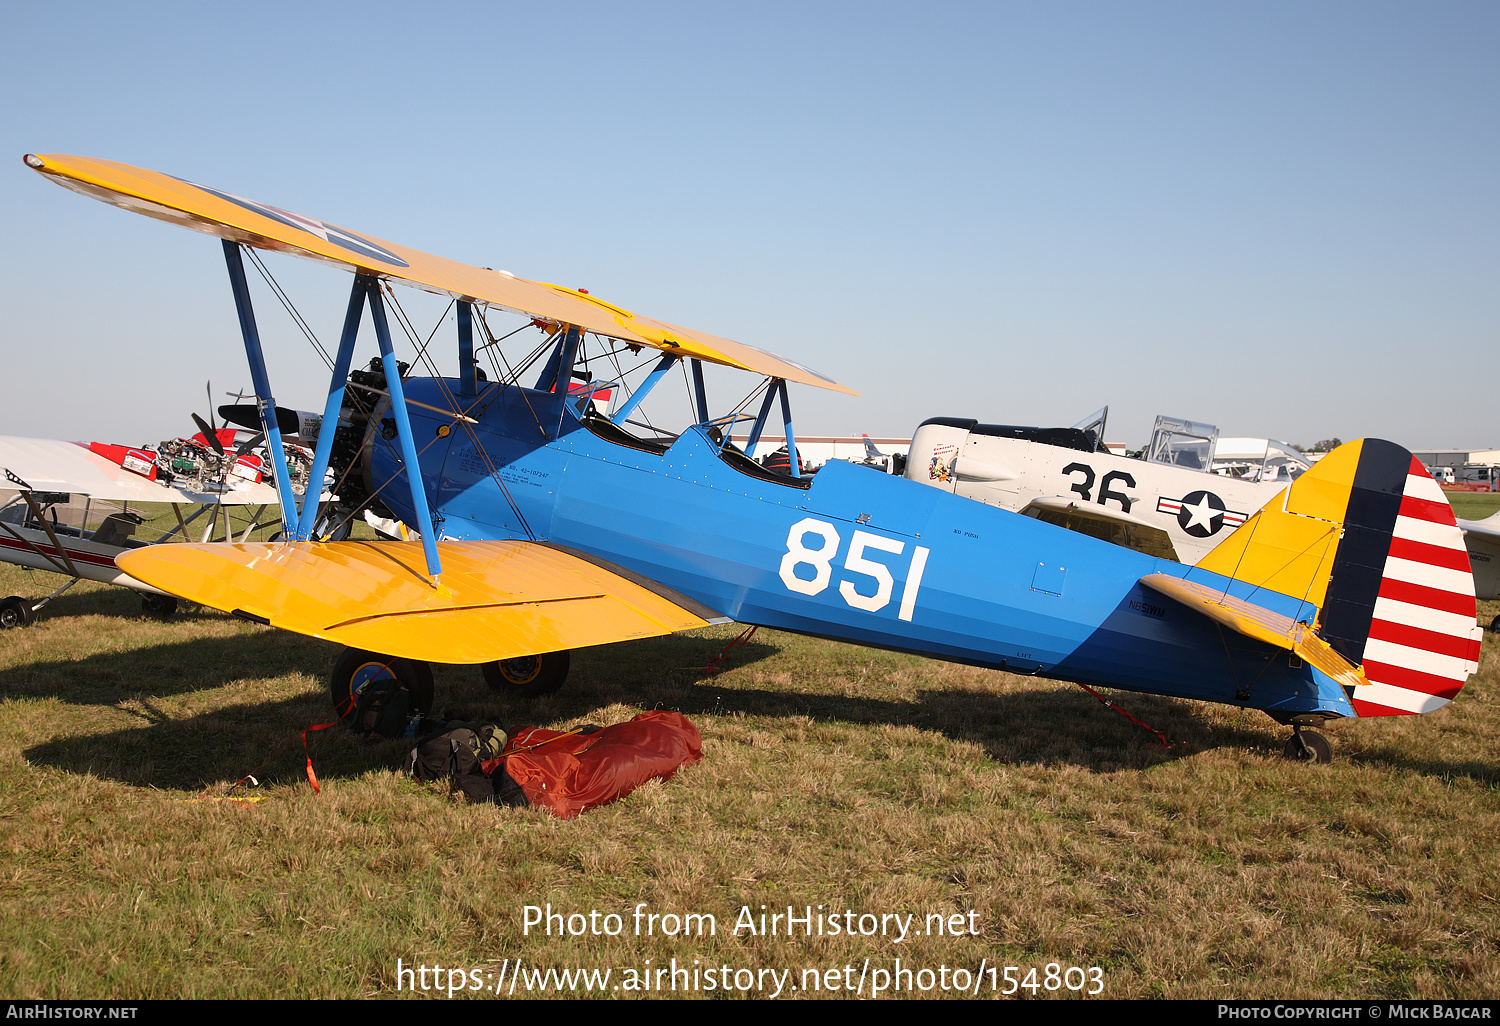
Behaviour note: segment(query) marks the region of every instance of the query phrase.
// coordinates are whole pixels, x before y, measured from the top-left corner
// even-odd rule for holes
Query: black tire
[[[11,596],[0,601],[0,629],[29,626],[35,621],[35,614],[30,603],[21,597],[17,596]]]
[[[1309,730],[1303,730],[1293,735],[1284,748],[1284,756],[1295,761],[1325,764],[1331,762],[1332,756],[1331,745],[1323,735]]]
[[[352,721],[359,693],[369,681],[387,673],[395,677],[411,695],[411,708],[425,715],[431,711],[434,695],[434,683],[430,666],[424,661],[394,658],[362,650],[346,648],[335,664],[329,679],[330,697],[334,707],[345,722]]]
[[[171,618],[176,614],[178,607],[178,599],[173,596],[142,593],[141,603],[143,614],[151,617],[165,620]]]
[[[1500,633],[1500,615],[1497,615],[1492,621],[1490,627],[1490,631]]]
[[[348,540],[352,530],[352,517],[347,515],[339,516],[335,510],[335,516],[323,518],[314,526],[313,533],[314,537],[326,542]],[[331,531],[327,531],[331,524],[335,529]]]
[[[531,698],[554,693],[560,689],[567,677],[570,667],[570,651],[564,651],[490,662],[481,665],[484,678],[490,688],[513,696]]]

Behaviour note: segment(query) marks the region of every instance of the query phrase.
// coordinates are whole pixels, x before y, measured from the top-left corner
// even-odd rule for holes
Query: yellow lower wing
[[[120,555],[116,563],[128,574],[173,595],[295,632],[389,655],[445,663],[477,663],[654,636],[705,625],[716,614],[648,581],[635,581],[593,561],[531,541],[467,541],[438,543],[444,571],[437,585],[427,576],[421,542],[347,541],[333,542],[156,545]]]

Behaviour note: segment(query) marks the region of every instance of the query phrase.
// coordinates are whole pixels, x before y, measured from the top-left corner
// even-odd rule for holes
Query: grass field
[[[1008,989],[1002,967],[1016,965],[1023,997],[1101,989],[1105,997],[1492,997],[1500,993],[1500,665],[1487,635],[1481,672],[1451,706],[1429,716],[1333,723],[1334,764],[1294,765],[1279,756],[1287,732],[1259,713],[1123,693],[1114,697],[1176,742],[1170,751],[1075,687],[762,630],[720,677],[700,671],[735,632],[727,628],[577,653],[565,692],[530,704],[500,706],[472,668],[437,667],[439,709],[551,726],[616,722],[646,708],[680,709],[703,731],[703,762],[569,823],[538,811],[466,806],[397,774],[402,743],[365,744],[341,729],[308,735],[322,794],[308,787],[299,732],[325,718],[332,646],[203,611],[162,623],[141,619],[133,592],[83,585],[46,608],[36,628],[0,634],[0,994],[15,997],[389,997],[423,985],[502,986],[536,970],[610,969],[603,993],[624,996],[676,984],[712,996],[745,993],[809,996],[886,983],[941,997],[959,983]],[[734,928],[744,906],[759,920],[761,907],[800,915],[914,916],[909,936],[763,936]],[[526,934],[526,905],[620,924],[619,936]],[[650,916],[714,915],[714,935],[664,936],[660,917],[651,936],[636,936],[634,911]],[[0,594],[45,595],[56,577],[0,568]],[[261,786],[233,792],[252,801],[209,801],[252,770]]]
[[[1469,520],[1481,520],[1500,511],[1500,493],[1472,493],[1450,492],[1446,494],[1458,518]]]

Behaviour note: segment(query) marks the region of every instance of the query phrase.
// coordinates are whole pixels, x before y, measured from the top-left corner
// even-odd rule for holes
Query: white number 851
[[[787,537],[787,551],[781,561],[779,575],[786,587],[796,593],[812,596],[818,595],[829,586],[833,563],[842,539],[832,524],[812,518],[805,518],[792,526]],[[846,571],[873,579],[875,586],[873,594],[861,594],[851,580],[840,581],[839,592],[850,607],[869,612],[878,612],[890,602],[894,581],[888,566],[864,557],[867,548],[899,555],[905,550],[903,542],[856,529],[843,565]],[[929,549],[921,546],[915,546],[903,591],[898,615],[901,620],[911,621]],[[800,564],[812,566],[814,576],[806,581],[796,575],[795,568]],[[824,544],[815,549],[808,548],[804,542],[809,534],[817,534]]]

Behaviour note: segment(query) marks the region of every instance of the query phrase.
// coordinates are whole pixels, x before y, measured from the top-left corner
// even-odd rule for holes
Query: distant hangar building
[[[1500,449],[1461,450],[1457,449],[1440,449],[1436,450],[1413,450],[1413,455],[1427,467],[1445,466],[1460,468],[1466,465],[1493,465],[1500,464]]]

